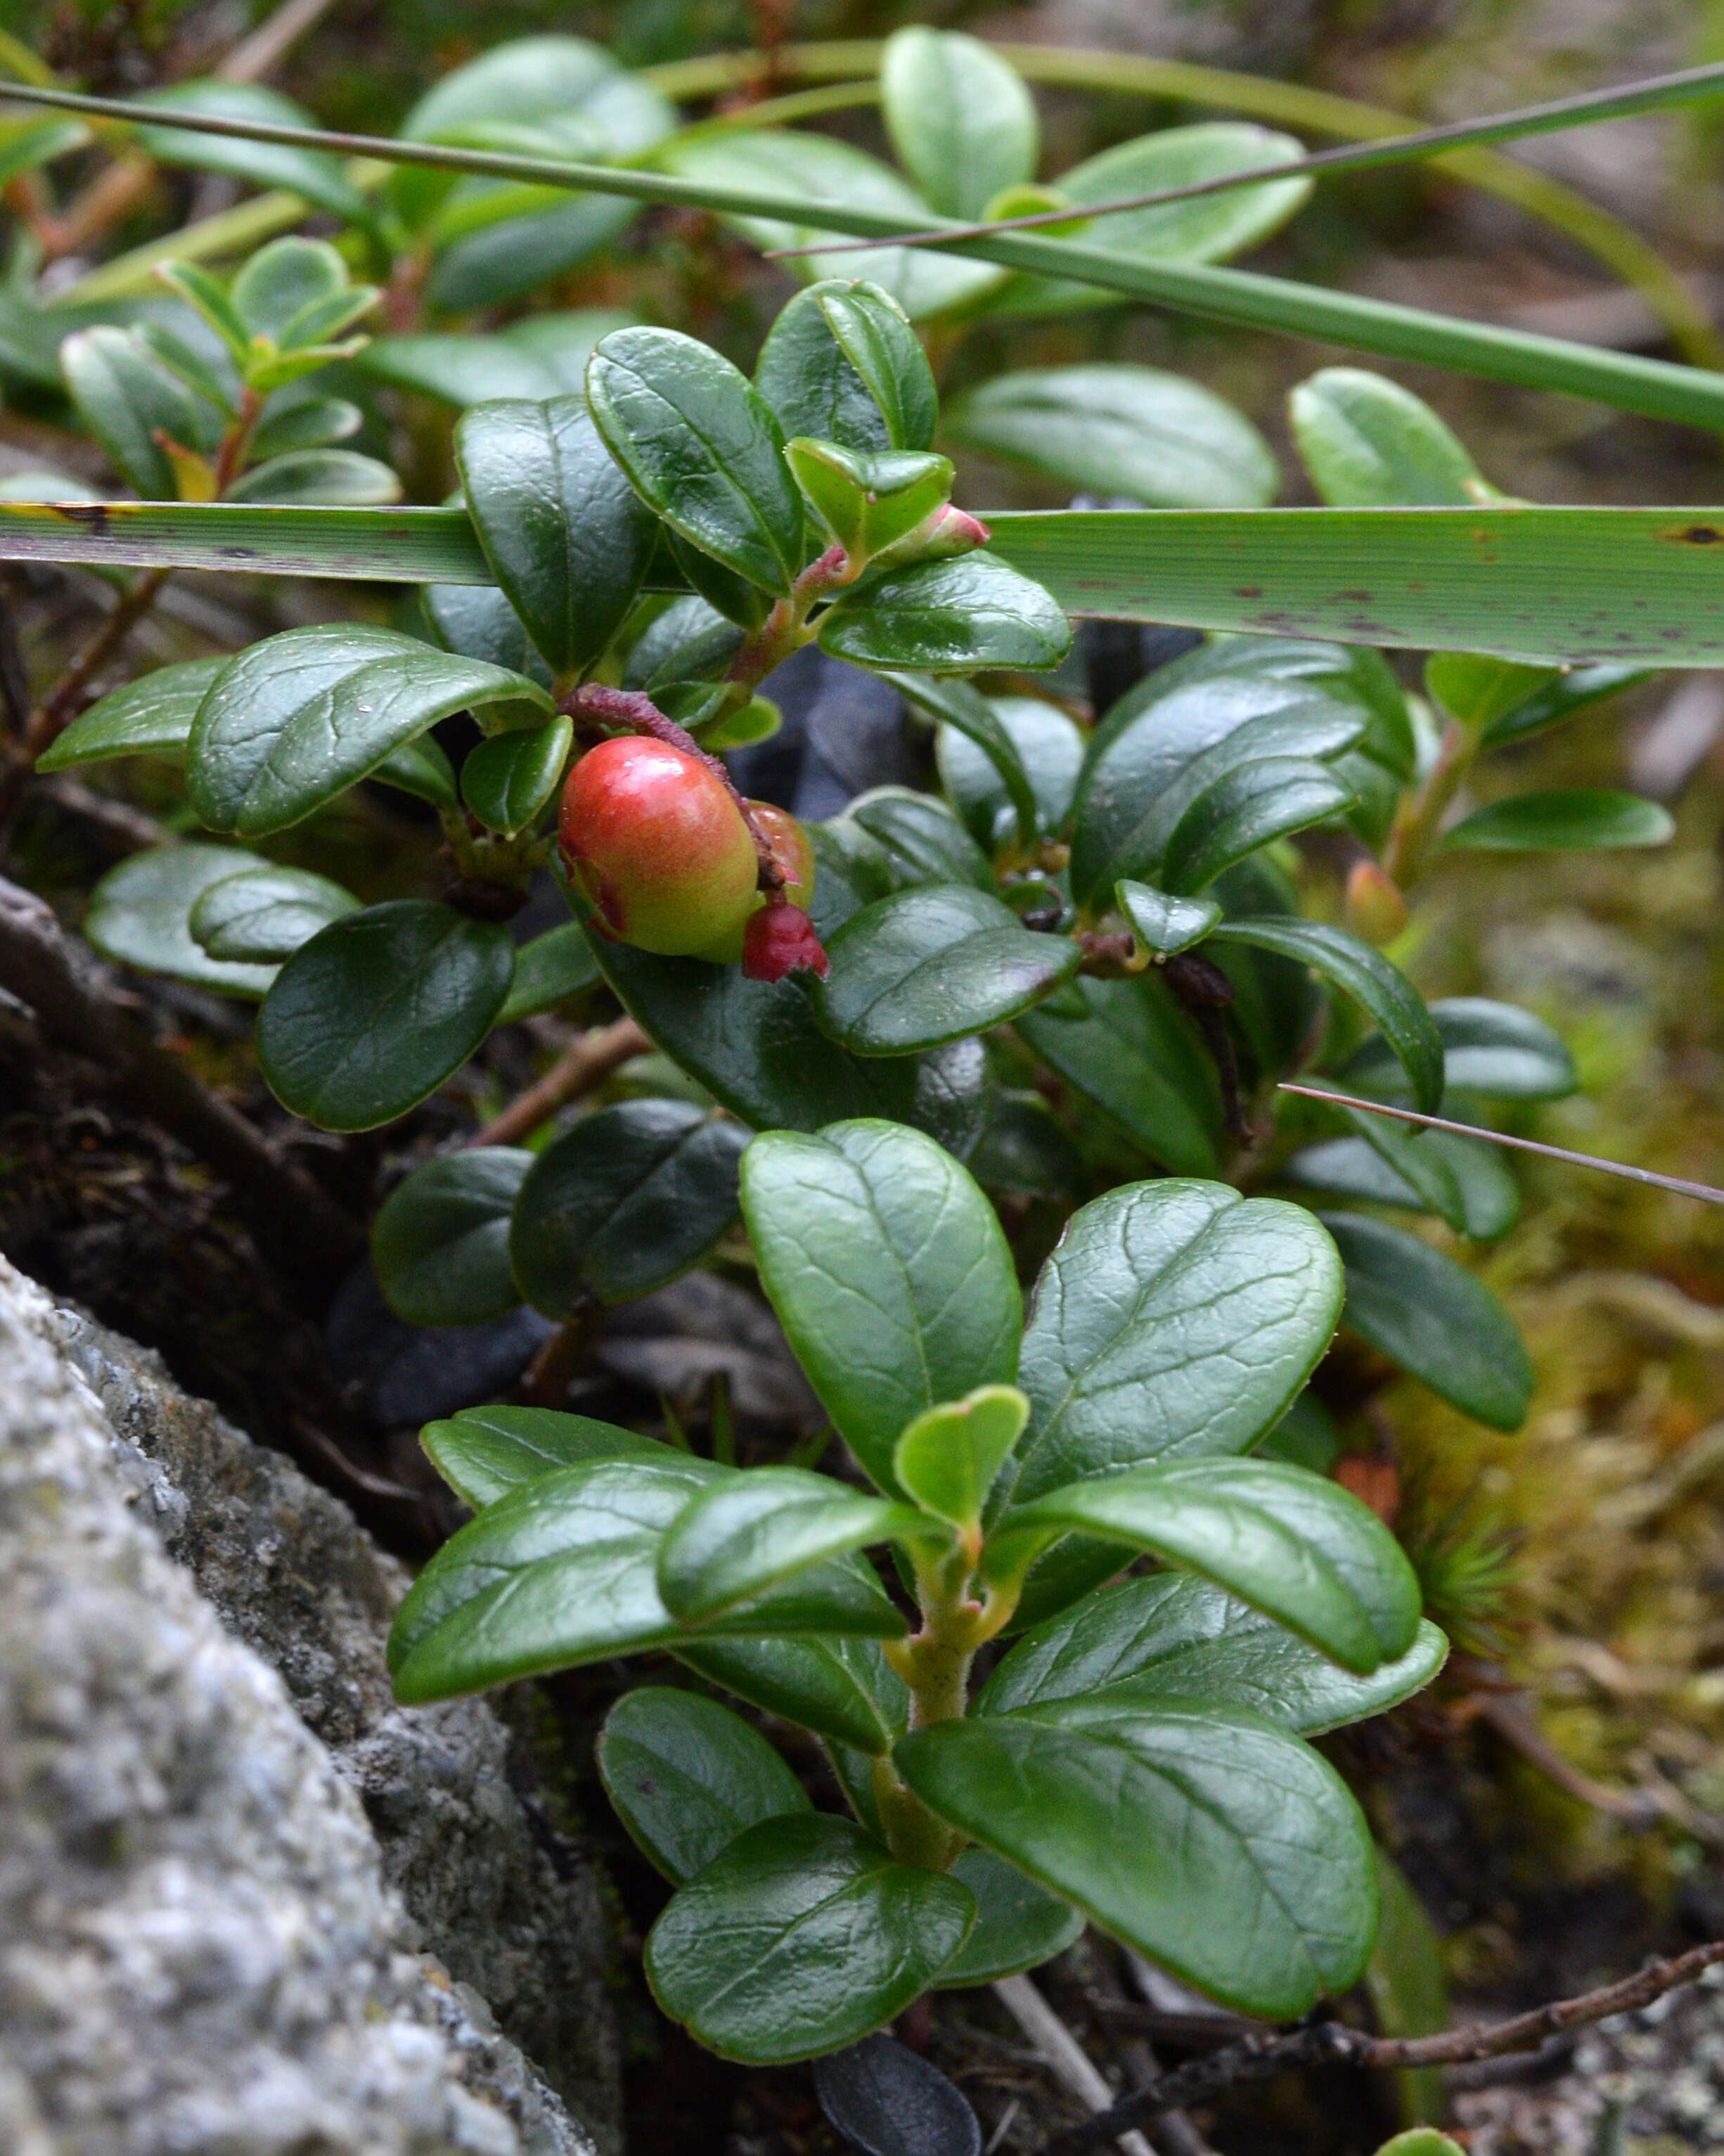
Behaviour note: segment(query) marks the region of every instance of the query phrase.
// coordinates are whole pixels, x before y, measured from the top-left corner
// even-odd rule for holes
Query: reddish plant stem
[[[770,840],[757,822],[747,801],[737,791],[722,762],[703,749],[692,735],[659,711],[645,693],[619,690],[587,682],[564,701],[563,710],[577,721],[592,719],[608,727],[631,732],[659,741],[698,759],[717,778],[739,812],[754,844],[757,859],[757,887],[770,896],[782,891],[787,879],[773,853]]]
[[[589,1091],[623,1063],[650,1050],[653,1043],[634,1019],[626,1016],[610,1024],[581,1034],[546,1073],[469,1139],[470,1146],[499,1147],[516,1145],[563,1106]]]

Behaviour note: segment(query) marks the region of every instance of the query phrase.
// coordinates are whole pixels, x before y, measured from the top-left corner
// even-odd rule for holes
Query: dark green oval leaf
[[[1222,918],[1222,908],[1215,900],[1179,898],[1144,883],[1122,878],[1116,886],[1116,900],[1141,949],[1152,958],[1164,958],[1186,950],[1208,933]]]
[[[37,762],[36,769],[45,773],[133,754],[155,754],[176,762],[182,759],[192,720],[206,691],[228,661],[220,656],[159,668],[108,693],[71,722]]]
[[[421,1444],[441,1477],[475,1512],[547,1473],[593,1460],[641,1457],[675,1463],[687,1455],[664,1441],[586,1417],[544,1409],[494,1404],[464,1410],[449,1419],[431,1423],[421,1432]]]
[[[1059,1004],[1031,1009],[1017,1019],[1017,1029],[1039,1058],[1100,1108],[1143,1151],[1176,1174],[1212,1175],[1220,1169],[1220,1100],[1214,1068],[1190,1021],[1178,1007],[1162,980],[1146,973],[1134,979],[1102,980],[1083,976],[1073,986],[1083,1005],[1083,1016],[1070,1015]]]
[[[731,1710],[692,1692],[664,1686],[642,1686],[623,1696],[609,1712],[594,1746],[594,1759],[611,1802],[634,1841],[666,1877],[680,1886],[712,1861],[741,1832],[763,1820],[813,1810],[801,1784],[766,1739]]]
[[[1444,1050],[1444,1085],[1449,1088],[1501,1099],[1542,1100],[1564,1097],[1576,1091],[1578,1081],[1573,1059],[1559,1036],[1544,1021],[1520,1009],[1480,998],[1456,998],[1434,1002],[1428,1009]],[[1344,1086],[1390,1099],[1408,1097],[1406,1078],[1388,1042],[1378,1035],[1363,1042],[1337,1074]]]
[[[1398,383],[1364,369],[1337,367],[1322,370],[1296,386],[1289,395],[1289,413],[1296,445],[1321,498],[1331,506],[1465,506],[1501,499],[1452,431],[1423,400]]]
[[[367,1130],[394,1120],[428,1096],[475,1052],[494,1024],[507,993],[514,959],[507,930],[429,901],[399,901],[369,907],[334,923],[300,947],[282,968],[259,1017],[257,1048],[264,1075],[284,1105],[326,1129]]]
[[[217,960],[206,952],[191,932],[190,915],[205,892],[215,886],[267,865],[259,856],[236,848],[178,843],[133,855],[109,871],[95,887],[83,925],[84,935],[95,948],[110,959],[218,991],[254,999],[265,995],[277,975],[275,967]]]
[[[732,1121],[713,1118],[688,1102],[650,1099],[619,1103],[585,1116],[539,1155],[520,1194],[510,1245],[516,1276],[528,1300],[548,1315],[562,1318],[584,1293],[613,1302],[647,1293],[689,1269],[736,1216],[738,1163],[749,1134]]]
[[[213,959],[257,964],[280,963],[331,922],[359,909],[359,901],[337,883],[305,870],[269,866],[250,870],[207,887],[193,906],[187,921],[193,937]]]
[[[951,1874],[968,1887],[977,1902],[977,1922],[958,1954],[943,1968],[936,1986],[940,1990],[979,1986],[1040,1965],[1073,1944],[1084,1928],[1084,1913],[988,1850],[972,1847],[963,1851]]]
[[[557,793],[572,742],[572,720],[562,715],[543,726],[510,730],[485,740],[469,753],[461,768],[461,790],[467,806],[486,828],[511,836],[531,825]]]
[[[817,2095],[828,2122],[862,2156],[982,2156],[982,2132],[977,2116],[964,2095],[933,2063],[882,2033],[816,2061],[813,2072]]]
[[[1328,767],[1301,757],[1272,757],[1236,768],[1207,789],[1186,812],[1168,839],[1162,871],[1164,885],[1175,894],[1198,891],[1260,847],[1342,812],[1357,802],[1352,789]]]
[[[569,922],[517,947],[511,990],[496,1023],[511,1024],[549,1009],[596,984],[600,973],[579,923]]]
[[[399,1317],[419,1326],[461,1326],[484,1322],[515,1308],[521,1299],[509,1266],[509,1217],[534,1157],[521,1148],[479,1146],[430,1161],[400,1183],[384,1202],[372,1225],[371,1244],[373,1266],[386,1299]]]
[[[752,1828],[672,1899],[653,1928],[647,1946],[645,1969],[659,2005],[713,2051],[752,2063],[778,2064],[833,2051],[885,2025],[910,2004],[962,1946],[976,1916],[970,1892],[950,1876],[899,1864],[858,1827],[839,1818],[814,1815],[777,1819]]]
[[[908,1724],[907,1687],[886,1663],[877,1639],[832,1639],[711,1640],[678,1647],[678,1658],[700,1675],[771,1712],[870,1758],[887,1752]]]
[[[1446,850],[1545,850],[1637,848],[1667,844],[1676,828],[1670,813],[1657,803],[1626,793],[1608,789],[1583,788],[1532,792],[1510,797],[1474,811],[1444,832],[1441,844]]]
[[[1461,1410],[1494,1428],[1511,1431],[1521,1426],[1530,1403],[1535,1378],[1524,1347],[1511,1316],[1482,1284],[1442,1253],[1398,1229],[1362,1215],[1322,1215],[1347,1269],[1345,1322],[1376,1348]]]
[[[1045,670],[1058,665],[1070,644],[1070,623],[1047,591],[983,552],[893,571],[834,603],[819,619],[818,639],[826,652],[862,665],[947,670],[992,668]]]

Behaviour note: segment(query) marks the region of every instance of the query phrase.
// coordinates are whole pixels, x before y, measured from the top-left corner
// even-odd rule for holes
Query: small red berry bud
[[[771,901],[750,916],[743,932],[742,969],[747,978],[767,983],[777,982],[793,972],[808,969],[824,979],[829,972],[829,962],[807,911],[780,899]]]
[[[563,857],[593,901],[603,928],[616,940],[663,955],[688,955],[738,927],[755,905],[758,863],[752,835],[721,780],[703,761],[673,746],[643,737],[624,737],[603,742],[581,757],[566,783],[558,835]]]
[[[1357,861],[1348,874],[1346,889],[1346,919],[1348,928],[1370,943],[1381,946],[1392,942],[1407,927],[1408,911],[1405,899],[1397,885],[1375,861],[1367,859]]]
[[[784,879],[777,895],[792,906],[806,908],[811,898],[817,870],[813,846],[805,829],[791,814],[776,806],[751,800],[747,804],[757,829],[766,839],[771,858]],[[698,955],[715,963],[734,963],[743,958],[746,920],[701,947]],[[758,895],[757,906],[767,904],[766,893]]]
[[[977,517],[949,504],[942,511],[921,547],[924,558],[943,558],[972,551],[988,544],[991,537],[990,529]]]

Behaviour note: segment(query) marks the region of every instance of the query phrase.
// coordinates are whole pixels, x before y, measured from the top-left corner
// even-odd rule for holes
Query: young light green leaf
[[[787,445],[787,459],[798,487],[834,538],[853,557],[865,560],[882,552],[926,521],[948,499],[954,474],[951,460],[930,452],[853,451],[831,442],[796,436]]]
[[[190,915],[205,891],[241,874],[268,867],[259,856],[239,849],[185,842],[134,855],[108,872],[94,888],[82,932],[93,947],[115,962],[254,1001],[264,995],[278,975],[275,967],[218,960],[207,953],[191,932]]]
[[[971,36],[916,25],[898,29],[886,41],[880,60],[881,110],[895,153],[933,208],[939,213],[972,220],[982,216],[997,193],[1035,177],[1040,131],[1034,101],[1022,77],[993,49]]]
[[[254,458],[271,459],[285,454],[326,448],[358,432],[366,417],[358,406],[342,398],[308,396],[295,402],[280,402],[278,409],[267,412],[251,436],[250,449]]]
[[[1414,1103],[1425,1112],[1435,1112],[1441,1104],[1444,1085],[1444,1045],[1430,1012],[1405,976],[1379,952],[1348,932],[1324,924],[1279,916],[1227,920],[1211,931],[1213,942],[1243,943],[1309,964],[1326,979],[1352,997],[1375,1022],[1402,1065]]]
[[[919,1414],[980,1383],[1010,1383],[1015,1378],[1022,1306],[1011,1256],[994,1210],[966,1172],[931,1138],[887,1122],[859,1121],[830,1125],[816,1137],[772,1131],[756,1139],[743,1158],[742,1204],[763,1285],[803,1368],[839,1433],[879,1486],[892,1493],[891,1453],[901,1430]]]
[[[1421,398],[1387,377],[1362,369],[1336,367],[1321,370],[1289,393],[1289,414],[1296,445],[1321,498],[1332,506],[1347,508],[1424,505],[1464,506],[1501,500],[1459,439]]]
[[[154,754],[176,762],[182,758],[192,722],[206,690],[228,661],[219,656],[158,668],[107,693],[71,722],[38,761],[36,768],[45,773],[133,754]]]
[[[1534,1384],[1533,1371],[1511,1317],[1485,1287],[1444,1255],[1402,1230],[1363,1215],[1322,1215],[1347,1269],[1345,1322],[1377,1349],[1465,1413],[1496,1429],[1514,1430],[1524,1421]]]
[[[270,866],[249,870],[204,889],[187,919],[192,937],[213,959],[266,965],[282,961],[331,921],[358,910],[360,901],[337,883],[307,870]]]
[[[639,1458],[677,1463],[689,1456],[679,1448],[616,1425],[576,1414],[536,1408],[495,1404],[462,1410],[452,1418],[426,1425],[420,1443],[442,1479],[476,1512],[543,1476],[594,1460]]]
[[[573,726],[571,717],[562,714],[542,726],[510,730],[487,739],[470,752],[461,768],[461,790],[466,805],[486,828],[511,836],[531,826],[557,794],[572,742]]]
[[[1367,1676],[1411,1648],[1420,1614],[1418,1578],[1393,1537],[1372,1512],[1339,1485],[1292,1467],[1249,1458],[1164,1461],[1065,1485],[1008,1512],[983,1563],[996,1578],[1013,1573],[1041,1538],[1075,1531],[1123,1542],[1203,1576],[1285,1625],[1349,1670]]]
[[[1578,788],[1531,792],[1511,796],[1472,812],[1444,832],[1441,843],[1444,850],[1549,850],[1639,848],[1668,844],[1676,829],[1670,812],[1656,802],[1614,789]]]
[[[350,285],[346,266],[339,253],[328,243],[294,235],[277,239],[247,259],[229,287],[229,302],[250,335],[284,346],[298,341],[292,333],[302,323],[330,324],[330,335],[346,325],[344,314],[357,303],[361,311],[375,300],[375,293]]]
[[[1362,1676],[1349,1671],[1260,1610],[1191,1573],[1162,1572],[1109,1585],[1022,1636],[983,1686],[973,1704],[976,1715],[999,1714],[1039,1702],[1100,1696],[1156,1697],[1249,1711],[1293,1737],[1312,1737],[1385,1711],[1429,1681],[1443,1662],[1448,1644],[1436,1627],[1422,1620],[1410,1648]]]
[[[677,1658],[708,1680],[764,1709],[870,1759],[888,1752],[908,1724],[908,1690],[886,1662],[877,1639],[713,1640],[678,1647]]]
[[[803,562],[803,508],[783,460],[783,437],[764,398],[727,360],[696,340],[668,330],[642,328],[614,331],[598,346],[587,371],[587,396],[594,422],[610,451],[644,501],[695,547],[768,593],[787,593]]]
[[[444,653],[397,631],[343,622],[287,632],[254,645],[230,662],[208,688],[192,725],[188,744],[188,789],[193,805],[209,828],[251,836],[295,824],[374,769],[394,750],[456,711],[519,703],[548,711],[546,692],[524,675]]]
[[[1082,953],[1069,937],[1026,932],[1000,900],[966,886],[933,884],[900,891],[866,907],[845,923],[827,946],[831,970],[813,991],[814,1010],[824,1031],[859,1055],[899,1055],[938,1045],[1016,1017],[1075,974]]]
[[[1463,650],[1434,652],[1426,663],[1424,682],[1428,693],[1439,706],[1470,731],[1480,734],[1534,694],[1554,685],[1555,670]]]
[[[1175,895],[1198,892],[1236,864],[1268,843],[1336,816],[1357,803],[1353,790],[1328,767],[1300,757],[1274,757],[1239,766],[1214,782],[1186,811],[1167,840],[1161,870],[1163,884]]]
[[[434,1091],[475,1051],[494,1024],[508,990],[514,958],[506,929],[428,901],[396,901],[366,908],[333,923],[299,948],[282,968],[259,1014],[257,1038],[262,1073],[283,1105],[325,1129],[347,1131],[372,1129],[403,1114]]]
[[[942,1969],[935,1987],[940,1990],[977,1987],[1042,1964],[1075,1943],[1084,1928],[1084,1913],[988,1850],[973,1847],[966,1850],[952,1867],[951,1876],[969,1888],[977,1904],[977,1921],[961,1951]]]
[[[896,1482],[922,1510],[963,1528],[979,1520],[984,1500],[1029,1420],[1029,1403],[1015,1386],[993,1385],[976,1389],[962,1399],[926,1409],[906,1427],[893,1450],[893,1470]]]
[[[1222,907],[1214,899],[1177,897],[1144,883],[1122,878],[1114,887],[1116,901],[1142,950],[1155,960],[1163,959],[1189,948],[1211,932],[1222,919]]]
[[[1182,377],[1144,366],[1100,362],[1080,366],[1024,370],[998,374],[951,400],[942,418],[950,440],[1073,488],[1127,497],[1158,508],[1260,507],[1273,499],[1281,477],[1273,453],[1255,425],[1213,392]]]
[[[909,1507],[870,1496],[827,1477],[791,1467],[762,1467],[734,1476],[693,1501],[665,1536],[659,1561],[658,1584],[667,1607],[687,1626],[698,1627],[742,1605],[769,1588],[876,1543],[929,1535],[930,1522]],[[834,1621],[820,1629],[864,1636],[900,1637],[907,1625],[869,1567],[859,1565],[832,1572],[849,1584],[848,1622]]]
[[[791,1769],[764,1738],[730,1709],[689,1691],[649,1685],[627,1693],[610,1709],[594,1746],[594,1758],[608,1798],[634,1840],[665,1877],[680,1887],[701,1871],[745,1830],[770,1819],[811,1812],[810,1801]]]
[[[1578,1080],[1573,1058],[1559,1036],[1542,1019],[1516,1007],[1479,997],[1438,1000],[1428,1008],[1444,1050],[1444,1084],[1450,1089],[1501,1099],[1545,1100],[1565,1097],[1577,1089]],[[1337,1074],[1343,1088],[1392,1099],[1408,1098],[1406,1078],[1388,1040],[1375,1034],[1362,1044]]]
[[[1325,1350],[1342,1310],[1342,1269],[1330,1238],[1304,1209],[1273,1200],[1248,1199],[1221,1183],[1169,1180],[1124,1186],[1075,1214],[1039,1277],[1024,1338],[1020,1381],[1033,1405],[1015,1496],[1021,1503],[1082,1478],[1138,1464],[1242,1452],[1280,1418]]]
[[[534,1157],[522,1149],[501,1147],[475,1147],[429,1161],[397,1185],[377,1214],[370,1236],[372,1265],[386,1300],[397,1315],[418,1326],[462,1326],[485,1322],[516,1307],[521,1299],[509,1265],[509,1224],[513,1206]]]
[[[579,923],[571,921],[517,947],[511,989],[496,1023],[501,1026],[548,1009],[595,985],[600,973]]]
[[[1068,1015],[1057,1002],[1027,1010],[1016,1020],[1016,1029],[1043,1061],[1097,1106],[1141,1149],[1177,1175],[1213,1175],[1220,1169],[1220,1102],[1214,1068],[1190,1021],[1178,1008],[1164,983],[1152,974],[1110,981],[1080,976],[1074,984],[1084,1015]]]
[[[1308,1748],[1250,1715],[1178,1702],[1116,1703],[1107,1696],[1044,1702],[1004,1714],[944,1722],[901,1741],[895,1753],[901,1774],[925,1803],[988,1848],[1075,1903],[1108,1931],[1203,1992],[1243,2012],[1283,2020],[1305,2014],[1321,1995],[1347,1990],[1364,1968],[1376,1928],[1377,1896],[1369,1836],[1355,1801],[1332,1768]]]
[[[621,1102],[583,1116],[538,1156],[519,1196],[511,1240],[511,1260],[521,1290],[536,1307],[561,1320],[583,1295],[615,1302],[647,1293],[690,1268],[730,1224],[736,1212],[738,1162],[749,1138],[746,1129],[685,1101],[654,1099]]]
[[[817,635],[827,653],[861,665],[943,670],[991,668],[1042,671],[1057,665],[1070,646],[1072,630],[1065,613],[1044,589],[984,552],[892,571],[838,600],[821,615]]]
[[[578,677],[602,655],[632,608],[645,576],[659,529],[654,517],[608,449],[580,395],[567,394],[545,403],[486,402],[464,413],[456,429],[455,449],[469,511],[498,581],[538,649],[559,677]]]
[[[719,2056],[758,2064],[780,2064],[831,2051],[885,2025],[913,2001],[962,1945],[976,1917],[970,1892],[953,1877],[897,1862],[851,1822],[818,1814],[774,1819],[750,1829],[670,1900],[649,1936],[644,1967],[659,2006]]]

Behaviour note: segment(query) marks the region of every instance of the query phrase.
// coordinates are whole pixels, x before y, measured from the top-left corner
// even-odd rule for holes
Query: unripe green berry
[[[701,951],[716,937],[740,931],[757,902],[757,856],[747,824],[720,778],[706,762],[671,745],[630,736],[603,742],[578,761],[564,787],[558,836],[565,862],[593,901],[601,927],[615,939],[661,955],[688,955]]]

